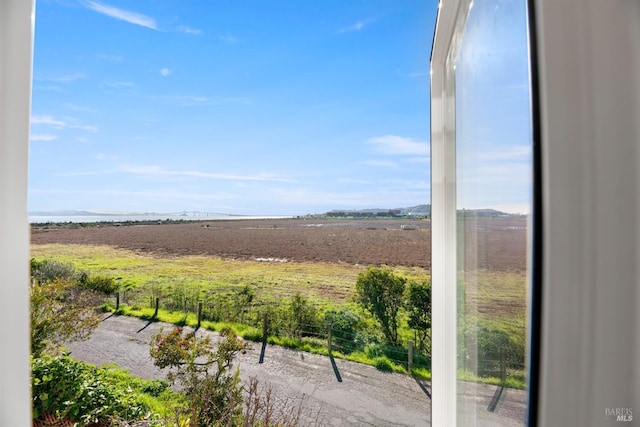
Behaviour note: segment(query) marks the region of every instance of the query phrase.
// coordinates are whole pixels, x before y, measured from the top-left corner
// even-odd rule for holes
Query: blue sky
[[[30,158],[29,207],[31,211],[74,209],[118,211],[171,212],[187,210],[254,215],[292,215],[323,212],[331,209],[390,208],[429,203],[429,59],[438,2],[419,0],[281,1],[163,0],[37,0]]]

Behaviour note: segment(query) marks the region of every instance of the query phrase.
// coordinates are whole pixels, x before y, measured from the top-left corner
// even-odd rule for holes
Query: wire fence
[[[357,329],[353,323],[340,319],[334,323],[321,315],[328,306],[301,299],[296,302],[295,297],[290,300],[257,300],[249,294],[240,292],[210,293],[203,298],[199,291],[189,292],[170,292],[154,289],[150,292],[141,292],[137,289],[120,291],[116,296],[116,306],[123,305],[154,308],[156,316],[159,309],[197,314],[199,327],[201,321],[237,323],[253,327],[260,331],[253,339],[272,342],[298,349],[318,352],[357,361],[365,360],[382,370],[394,370],[394,366],[401,367],[410,372],[416,367],[431,372],[430,345],[415,339],[405,339],[397,345],[386,344],[383,340]],[[492,352],[465,356],[458,364],[460,369],[478,378],[498,378],[502,385],[511,377],[523,384],[526,380],[526,366],[521,358],[500,347]]]

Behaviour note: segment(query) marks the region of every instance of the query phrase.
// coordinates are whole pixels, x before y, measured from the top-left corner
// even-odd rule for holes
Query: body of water
[[[118,222],[135,221],[163,221],[167,220],[180,221],[229,220],[252,219],[266,219],[291,218],[291,216],[263,216],[241,215],[217,214],[203,214],[197,215],[144,213],[142,214],[109,214],[103,215],[99,214],[91,215],[29,215],[29,222],[33,224],[50,223],[65,223],[69,222],[76,223]]]

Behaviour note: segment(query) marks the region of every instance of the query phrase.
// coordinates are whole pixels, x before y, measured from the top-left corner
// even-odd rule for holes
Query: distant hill
[[[377,208],[358,209],[348,210],[332,210],[323,214],[332,217],[388,217],[393,216],[397,217],[404,216],[429,216],[431,211],[430,206],[431,205],[426,204],[403,208],[395,208],[391,209]]]

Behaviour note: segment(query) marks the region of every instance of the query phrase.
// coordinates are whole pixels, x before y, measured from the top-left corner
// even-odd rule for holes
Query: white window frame
[[[456,426],[457,387],[457,310],[456,277],[457,273],[456,246],[456,173],[455,138],[455,73],[454,64],[472,0],[447,0],[439,3],[431,60],[431,191],[432,261],[431,265],[432,297],[432,409],[431,419],[433,426]]]
[[[27,207],[27,190],[29,131],[31,100],[33,38],[34,22],[34,0],[1,0],[0,5],[0,303],[0,420],[0,426],[31,426],[31,421],[29,302],[29,229]]]
[[[532,55],[532,101],[535,154],[534,246],[533,287],[535,337],[530,372],[529,425],[552,426],[620,426],[616,416],[607,416],[607,410],[631,410],[634,423],[640,415],[640,199],[640,2],[633,0],[528,0]],[[431,61],[432,85],[432,289],[433,295],[432,426],[456,426],[455,317],[455,114],[452,57],[458,46],[470,1],[444,0],[440,3]]]

